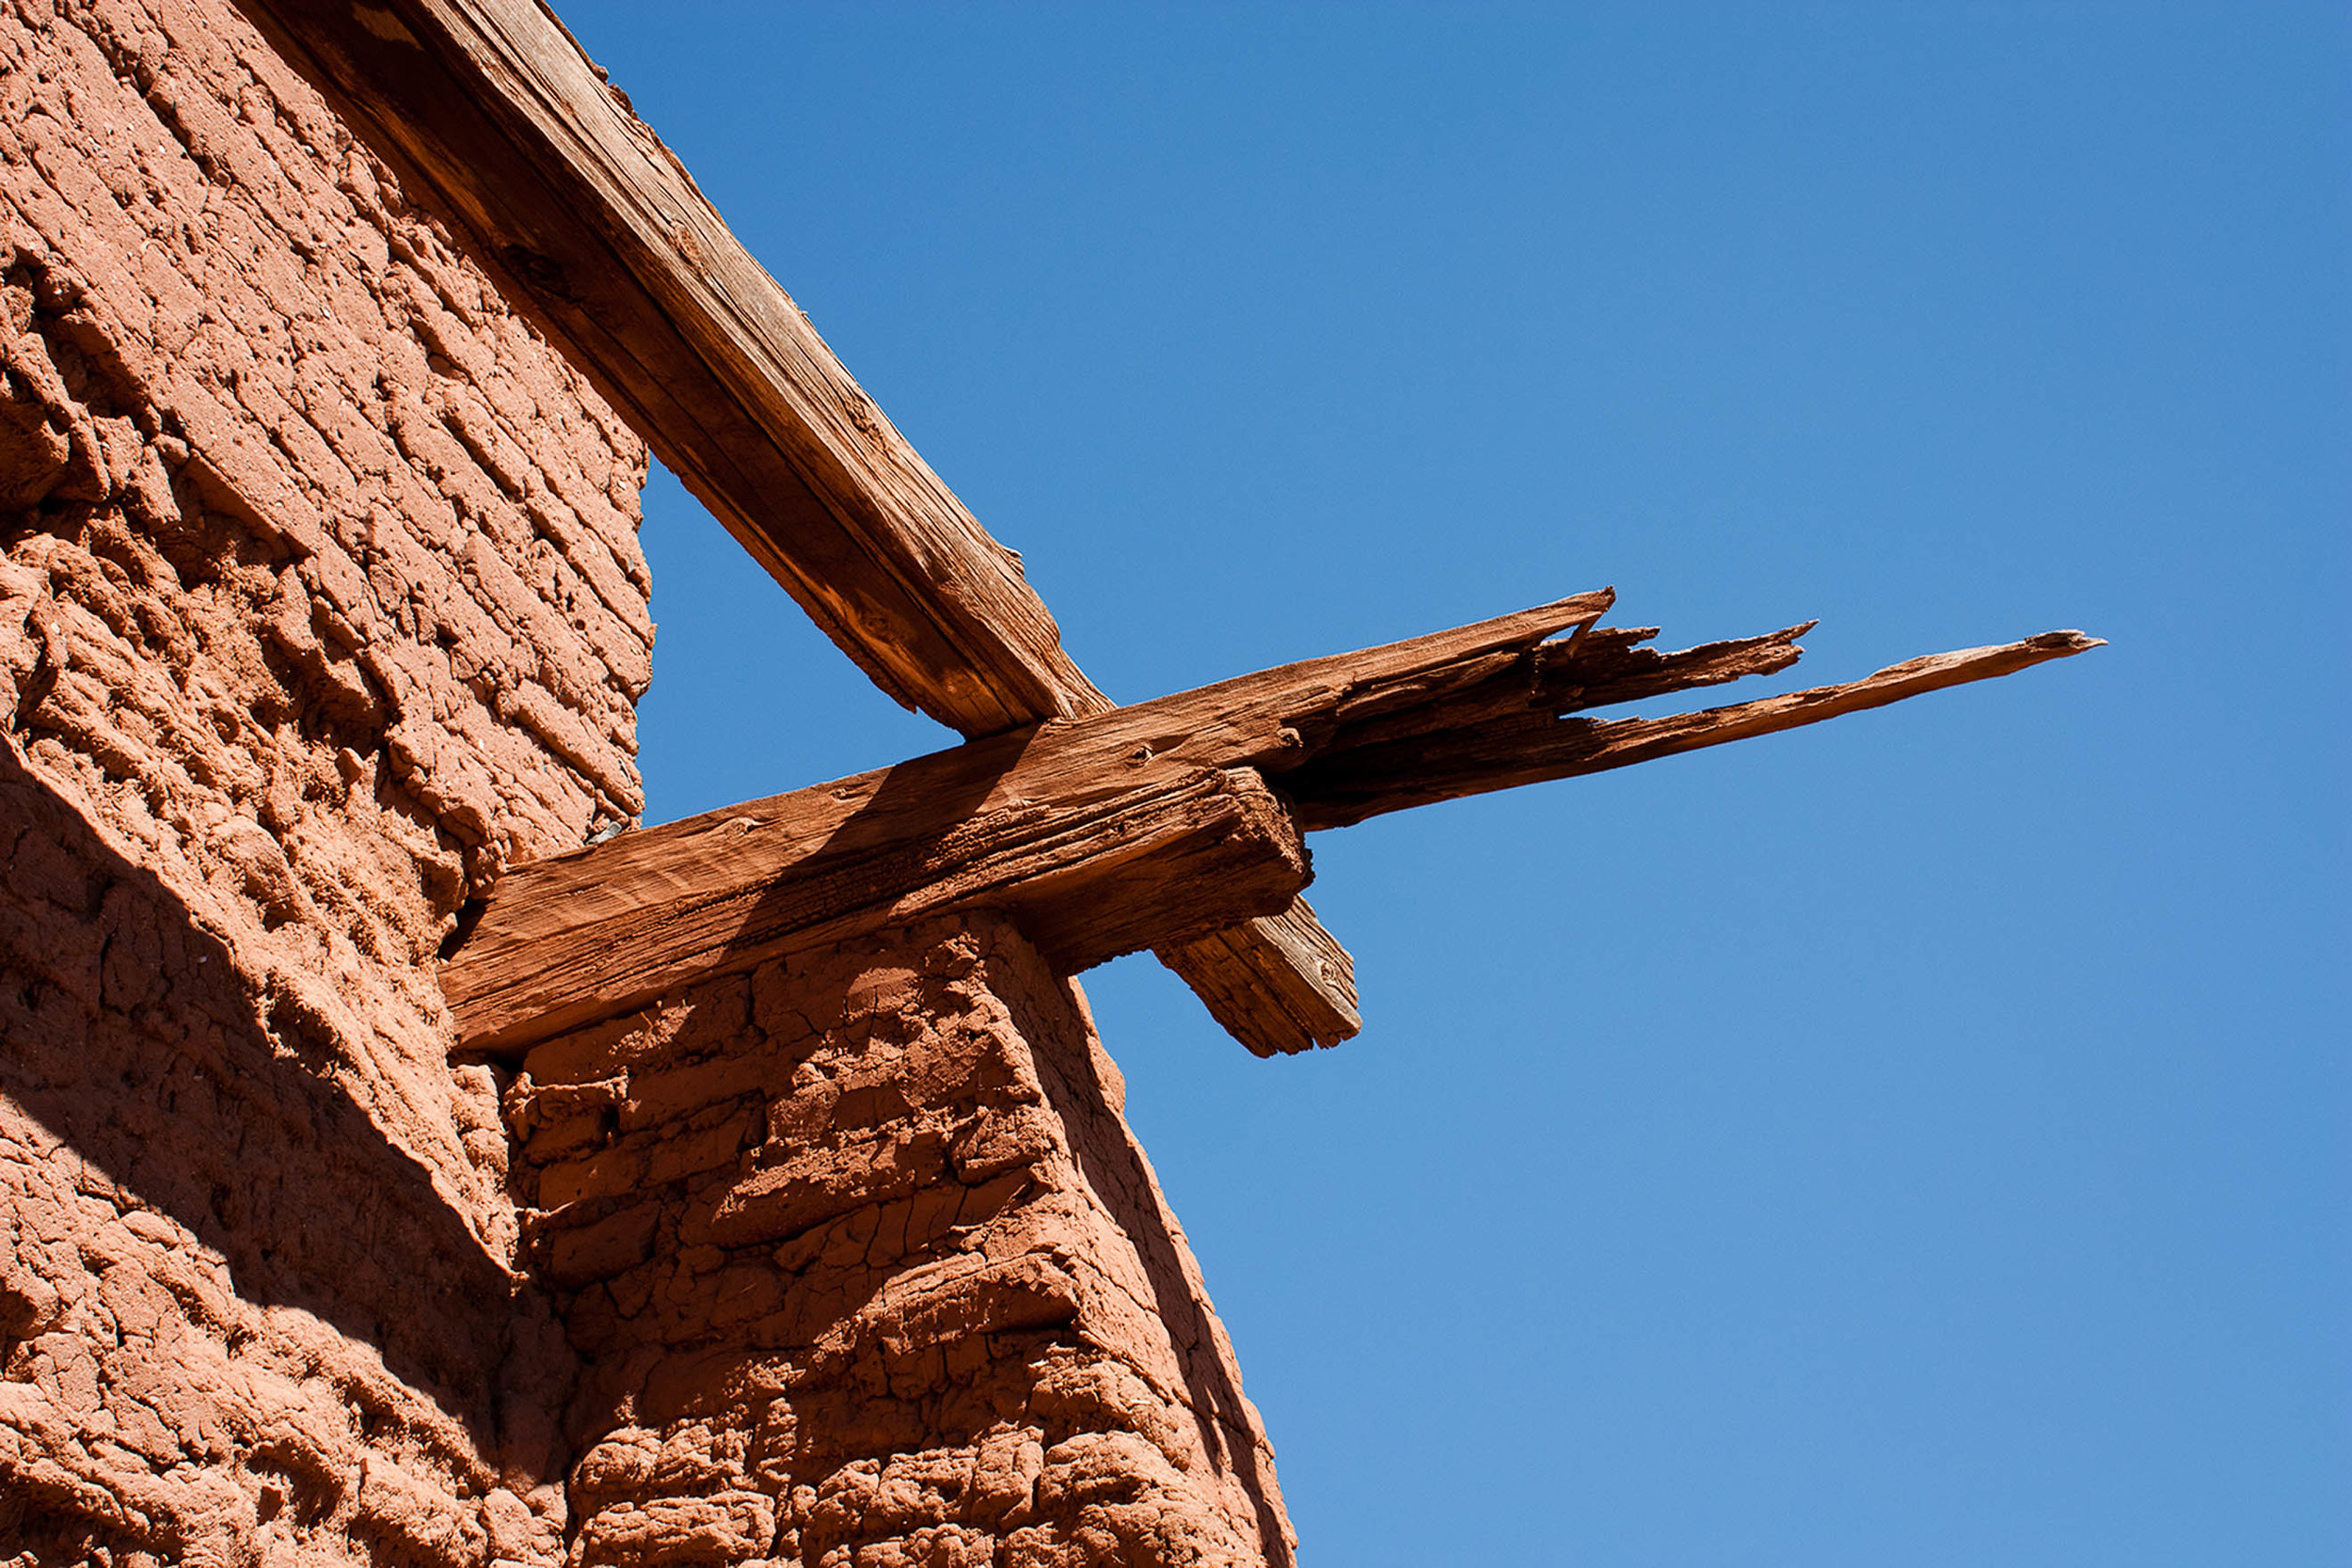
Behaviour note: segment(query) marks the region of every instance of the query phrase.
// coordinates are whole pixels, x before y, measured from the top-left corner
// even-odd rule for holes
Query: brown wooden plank
[[[1591,625],[1614,603],[1614,591],[1604,588],[1465,626],[1368,649],[1276,667],[1041,730],[1039,742],[1089,756],[1088,767],[1155,759],[1215,767],[1251,766],[1272,772],[1293,769],[1321,754],[1347,723],[1366,723],[1409,712],[1453,713],[1464,701],[1479,706],[1549,638]]]
[[[1796,661],[1803,626],[1664,654],[1633,645],[1649,635],[1588,629],[1614,599],[1606,589],[1451,631],[1256,673],[1077,721],[1047,725],[1037,742],[1066,753],[1073,774],[1146,759],[1200,767],[1257,768],[1291,800],[1308,832],[1344,826],[1385,812],[1581,773],[1825,719],[1963,683],[1995,677],[2104,644],[2076,631],[2049,632],[2023,641],[1912,660],[1854,683],[1668,720],[1592,721],[1563,714],[1778,671]]]
[[[1182,952],[1221,927],[1283,912],[1309,875],[1287,815],[1248,763],[1303,758],[1295,715],[1321,733],[1315,717],[1388,691],[1440,692],[1496,657],[1519,658],[1551,634],[1596,619],[1613,597],[1604,590],[1473,626],[1336,657],[1306,661],[1079,721],[1053,721],[849,779],[637,832],[508,872],[492,890],[441,977],[467,1051],[498,1050],[634,1006],[675,985],[923,914],[984,904],[1012,910],[1049,958],[1070,973],[1143,945]],[[1335,1034],[1353,1004],[1352,971],[1296,921],[1225,941],[1275,948],[1282,961],[1247,973],[1301,975],[1297,986],[1233,1003],[1212,959],[1211,1007],[1245,1022],[1253,1049],[1289,1049],[1292,1035]],[[1261,1034],[1255,1021],[1279,1009],[1288,1022]]]
[[[1664,719],[1596,720],[1557,716],[1555,708],[1700,686],[1786,667],[1801,628],[1662,655],[1638,648],[1638,634],[1587,632],[1611,597],[1605,591],[1407,642],[1281,667],[1079,721],[1055,721],[850,779],[640,832],[508,873],[442,976],[469,1049],[501,1049],[631,1006],[687,981],[942,910],[986,906],[1011,910],[1052,961],[1068,972],[1151,944],[1179,968],[1237,940],[1227,927],[1282,912],[1311,875],[1297,834],[1429,801],[1598,770],[1805,724],[2081,652],[2100,642],[2072,631],[1910,661],[1859,681]],[[1309,917],[1248,929],[1310,983],[1229,1003],[1217,970],[1199,989],[1261,1055],[1351,1029],[1352,974]],[[1288,1022],[1262,1037],[1254,1021],[1279,1011]]]
[[[1019,735],[968,745],[869,774],[626,835],[572,854],[517,867],[497,884],[442,978],[464,1052],[504,1053],[564,1029],[637,1007],[679,986],[937,913],[982,906],[1009,911],[1057,969],[1069,973],[1171,939],[1181,941],[1286,908],[1310,877],[1307,858],[1286,809],[1254,772],[1162,765],[1065,781],[1051,754],[1027,760]]]
[[[245,8],[423,199],[453,222],[467,247],[746,548],[885,692],[972,736],[1112,706],[1063,652],[1051,614],[1023,578],[1017,556],[989,536],[859,388],[787,294],[736,239],[682,166],[545,8],[526,0],[242,1]],[[1231,1016],[1259,993],[1294,991],[1315,977],[1291,967],[1297,948],[1245,932],[1189,965]],[[1290,1015],[1277,1011],[1242,1026],[1269,1038]]]

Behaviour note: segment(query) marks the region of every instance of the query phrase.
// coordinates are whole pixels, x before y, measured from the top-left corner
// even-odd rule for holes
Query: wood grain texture
[[[1179,945],[1164,945],[1155,950],[1162,962],[1186,981],[1220,1024],[1255,1055],[1268,1057],[1338,1044],[1360,1032],[1352,957],[1321,926],[1302,897],[1280,914],[1261,917]],[[1252,954],[1266,947],[1280,951],[1285,960],[1276,966],[1256,962]]]
[[[526,0],[241,1],[245,8],[423,199],[453,223],[467,246],[704,503],[870,678],[898,700],[977,738],[1041,720],[1100,713],[1112,705],[1063,652],[1053,618],[1023,578],[1018,559],[985,531],[866,396],[783,290],[737,240],[683,167],[544,7]],[[1249,998],[1314,984],[1314,974],[1291,968],[1298,948],[1245,932],[1188,966],[1223,999],[1216,1010],[1264,1038],[1284,1026],[1286,1011],[1247,1020]]]
[[[787,293],[737,240],[677,160],[602,78],[554,16],[532,0],[245,0],[246,10],[426,201],[456,223],[470,251],[729,530],[882,689],[971,736],[1105,705],[1061,648],[1053,617],[1024,579],[1017,557],[983,531],[846,372]]]
[[[1216,942],[1154,949],[1154,956],[1193,990],[1217,1023],[1256,1055],[1289,1054],[1338,1044],[1361,1031],[1352,958],[1302,898],[1278,915],[1254,919],[1220,933]]]
[[[1651,631],[1593,631],[1613,594],[1602,590],[1448,632],[1259,673],[1082,720],[1052,721],[839,782],[638,833],[514,871],[498,885],[443,977],[469,1049],[499,1049],[636,1005],[680,982],[949,908],[1008,908],[1055,965],[1069,972],[1149,944],[1178,969],[1250,1050],[1272,1055],[1355,1030],[1352,966],[1315,924],[1288,919],[1287,906],[1311,875],[1298,834],[1432,801],[1613,768],[1819,721],[2081,652],[2100,642],[2073,631],[1909,661],[1857,681],[1664,719],[1588,720],[1570,711],[1778,671],[1795,660],[1803,626],[1667,654],[1641,647]],[[1216,956],[1243,939],[1278,950],[1301,985],[1232,999]]]
[[[1561,716],[1561,705],[1588,706],[1595,692],[1613,701],[1785,666],[1797,653],[1790,631],[1665,655],[1637,677],[1606,679],[1589,686],[1579,679],[1574,649],[1563,648],[1532,661],[1538,674],[1534,705],[1501,716],[1477,694],[1467,695],[1455,711],[1484,715],[1484,721],[1459,724],[1444,714],[1423,714],[1406,734],[1370,726],[1337,734],[1315,757],[1278,779],[1308,832],[1343,827],[1375,815],[1479,793],[1610,769],[1680,752],[1806,725],[1964,683],[1994,678],[2105,644],[2077,631],[2054,631],[2016,642],[1931,656],[1891,666],[1861,680],[1666,718],[1607,721]]]
[[[942,912],[984,907],[1008,911],[1056,969],[1069,974],[1175,937],[1186,939],[1286,908],[1310,877],[1308,859],[1286,809],[1254,772],[1167,765],[1064,780],[1053,756],[1024,758],[1025,734],[975,743],[857,778],[716,812],[517,868],[497,885],[442,979],[465,1052],[505,1053],[567,1028],[636,1008],[676,987]]]
[[[1376,690],[1424,689],[1433,673],[1521,652],[1559,630],[1590,624],[1613,600],[1605,590],[1474,626],[1354,654],[1295,664],[1079,721],[1059,720],[967,744],[866,774],[637,832],[509,871],[493,889],[441,977],[466,1052],[498,1052],[633,1006],[684,982],[955,907],[1008,908],[1055,965],[1068,973],[1145,946],[1186,953],[1201,938],[1258,916],[1283,914],[1311,874],[1289,813],[1249,764],[1304,757],[1289,717],[1330,710]],[[1352,967],[1330,958],[1338,943],[1312,935],[1311,914],[1237,938],[1278,952],[1278,964],[1247,966],[1248,985],[1295,973],[1297,985],[1229,1001],[1233,965],[1202,959],[1211,1007],[1244,1022],[1253,1050],[1293,1050],[1353,1023]]]
[[[1597,630],[1592,623],[1613,603],[1613,591],[1602,590],[1460,628],[1376,648],[1271,669],[1068,724],[1055,744],[1099,750],[1098,767],[1121,754],[1205,767],[1248,766],[1263,771],[1292,803],[1306,832],[1343,827],[1386,812],[1594,771],[1819,721],[1947,687],[1999,676],[2104,644],[2077,631],[2055,631],[2012,643],[1939,655],[1895,665],[1861,681],[1669,719],[1604,721],[1569,717],[1581,711],[1778,672],[1798,661],[1806,623],[1767,634],[1662,653],[1642,646],[1656,629]]]

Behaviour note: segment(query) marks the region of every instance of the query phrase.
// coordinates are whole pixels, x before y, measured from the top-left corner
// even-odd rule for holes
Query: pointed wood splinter
[[[1424,712],[1404,724],[1343,730],[1312,761],[1276,776],[1308,832],[1348,826],[1373,816],[1464,796],[1595,772],[1820,721],[1960,684],[1997,677],[2106,644],[2075,630],[2054,631],[2017,642],[1931,656],[1889,667],[1861,680],[1666,718],[1603,721],[1563,716],[1579,709],[1784,668],[1796,660],[1799,626],[1765,637],[1655,656],[1658,661],[1638,673],[1580,683],[1575,655],[1564,651],[1548,672],[1539,657],[1534,689],[1516,712],[1498,711],[1502,704],[1467,697],[1454,713]]]

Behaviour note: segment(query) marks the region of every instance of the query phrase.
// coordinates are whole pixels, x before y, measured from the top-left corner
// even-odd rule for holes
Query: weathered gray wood
[[[1648,634],[1590,631],[1613,597],[1605,591],[1406,642],[1270,670],[1083,720],[1053,721],[839,782],[631,835],[509,872],[443,974],[468,1048],[493,1051],[628,1007],[690,980],[944,909],[988,906],[1011,910],[1051,960],[1068,972],[1151,944],[1179,968],[1234,938],[1225,928],[1282,911],[1310,876],[1297,834],[1417,804],[1615,767],[1813,722],[2081,652],[2100,643],[2074,631],[1910,661],[1859,681],[1671,718],[1603,721],[1560,716],[1560,709],[1648,696],[1786,668],[1802,628],[1665,654],[1636,646]],[[1199,988],[1212,1008],[1250,1022],[1280,1010],[1289,1022],[1269,1036],[1235,1031],[1263,1055],[1354,1026],[1326,1012],[1334,994],[1353,1006],[1352,974],[1308,930],[1278,921],[1250,934],[1311,983],[1232,1003],[1215,980]]]
[[[972,737],[1112,706],[1063,651],[1052,616],[1023,578],[1017,556],[990,537],[860,388],[786,293],[737,240],[668,148],[632,112],[549,11],[530,0],[240,1],[421,198],[452,220],[469,249],[750,552],[883,690]],[[1251,996],[1316,983],[1291,966],[1293,949],[1245,932],[1189,965],[1230,1017]],[[1290,1015],[1277,1010],[1241,1026],[1270,1038]]]

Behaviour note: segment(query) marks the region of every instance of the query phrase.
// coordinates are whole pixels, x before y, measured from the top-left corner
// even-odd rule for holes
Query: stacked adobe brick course
[[[982,919],[947,921],[695,987],[647,1011],[534,1047],[504,1096],[519,1148],[516,1190],[535,1205],[534,1245],[584,1363],[572,1418],[582,1561],[630,1565],[771,1541],[776,1557],[815,1565],[1287,1562],[1291,1544],[1265,1440],[1179,1229],[1120,1115],[1124,1088],[1074,986],[1057,980],[1013,929]]]

